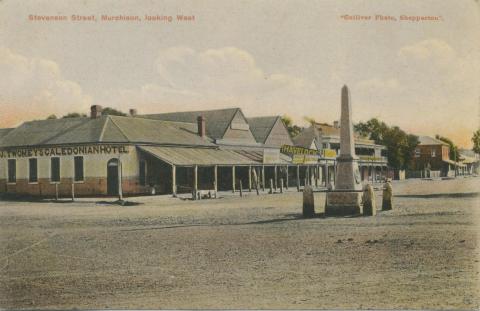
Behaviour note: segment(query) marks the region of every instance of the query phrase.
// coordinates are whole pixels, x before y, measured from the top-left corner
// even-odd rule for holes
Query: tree
[[[87,115],[86,114],[82,114],[75,112],[71,113],[69,113],[63,116],[62,118],[74,118],[87,117]]]
[[[110,107],[105,107],[102,111],[102,115],[108,115],[123,116],[127,116],[127,114],[123,112]]]
[[[448,144],[450,149],[449,155],[450,159],[455,160],[455,162],[458,158],[458,148],[449,138],[445,137],[443,137],[437,134],[435,137],[435,138]]]
[[[389,128],[385,123],[375,118],[373,118],[368,121],[364,123],[360,122],[360,123],[354,125],[355,131],[362,136],[367,137],[373,140],[377,143],[380,143],[385,135]]]
[[[387,149],[388,165],[396,169],[406,169],[411,166],[412,156],[415,149],[419,142],[418,137],[414,135],[408,134],[402,130],[397,126],[390,127],[385,123],[375,118],[373,118],[366,122],[361,122],[354,125],[355,131],[362,136],[367,137],[372,140],[377,144],[384,145]]]
[[[476,153],[480,153],[480,129],[478,129],[478,130],[474,132],[472,138],[473,146],[472,150]]]
[[[302,128],[296,125],[294,125],[292,120],[289,116],[285,115],[281,117],[281,118],[289,133],[291,137],[295,137],[297,135],[301,132]]]
[[[405,167],[411,168],[413,160],[412,156],[414,153],[417,146],[420,142],[418,136],[412,134],[408,134],[406,140],[407,138],[406,144],[403,149],[404,156],[405,162],[404,160]]]
[[[305,116],[304,115],[304,120],[306,121],[311,125],[315,125],[317,123],[315,119],[311,117]]]
[[[123,116],[127,116],[127,114],[123,112],[110,107],[105,107],[102,111],[102,115],[110,115]],[[87,117],[87,115],[82,113],[73,112],[65,115],[61,118],[74,118]],[[49,118],[53,116],[56,118],[56,116],[55,115],[51,115]]]
[[[48,116],[47,119],[48,120],[57,119],[57,116],[54,114],[52,114]]]

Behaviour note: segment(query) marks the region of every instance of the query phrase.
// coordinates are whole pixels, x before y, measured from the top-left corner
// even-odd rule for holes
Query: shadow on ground
[[[425,199],[434,198],[467,198],[476,197],[480,196],[480,192],[471,192],[467,193],[448,193],[428,194],[415,194],[395,195],[394,197],[415,198],[427,198]]]

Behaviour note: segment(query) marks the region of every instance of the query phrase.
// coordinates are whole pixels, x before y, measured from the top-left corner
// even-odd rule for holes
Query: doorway
[[[112,159],[108,161],[107,166],[107,194],[113,196],[119,195],[118,194],[119,176],[118,163],[118,159]]]

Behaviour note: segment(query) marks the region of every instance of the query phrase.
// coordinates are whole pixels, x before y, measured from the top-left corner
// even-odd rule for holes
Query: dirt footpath
[[[433,181],[410,181],[394,183],[395,207],[393,211],[379,212],[376,217],[356,217],[301,219],[301,194],[294,192],[283,194],[223,198],[215,200],[183,201],[177,199],[145,197],[129,199],[144,204],[126,207],[84,201],[73,203],[33,203],[0,201],[0,307],[20,309],[46,308],[117,309],[233,308],[288,309],[333,308],[352,309],[371,308],[394,309],[480,309],[479,258],[480,207],[479,200],[480,178],[462,178],[457,180]],[[315,193],[317,212],[323,212],[324,193]],[[382,201],[377,192],[377,205]]]

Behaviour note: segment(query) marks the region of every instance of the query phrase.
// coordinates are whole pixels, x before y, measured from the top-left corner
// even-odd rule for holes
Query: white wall
[[[119,153],[112,153],[108,154],[98,154],[82,155],[84,158],[84,177],[107,177],[107,164],[110,159],[119,157]],[[139,157],[138,152],[135,146],[126,146],[127,153],[121,153],[120,157],[122,164],[122,175],[125,177],[133,177],[138,176],[139,166]],[[60,165],[61,169],[60,176],[62,178],[73,178],[74,172],[74,155],[70,155],[68,156],[60,156]],[[31,158],[37,158],[38,176],[39,179],[44,178],[50,179],[50,170],[51,156],[34,156]],[[17,179],[28,179],[29,169],[28,167],[29,157],[17,158],[17,170],[16,175]],[[7,162],[8,164],[8,157],[0,158],[0,179],[7,179],[8,175]]]

